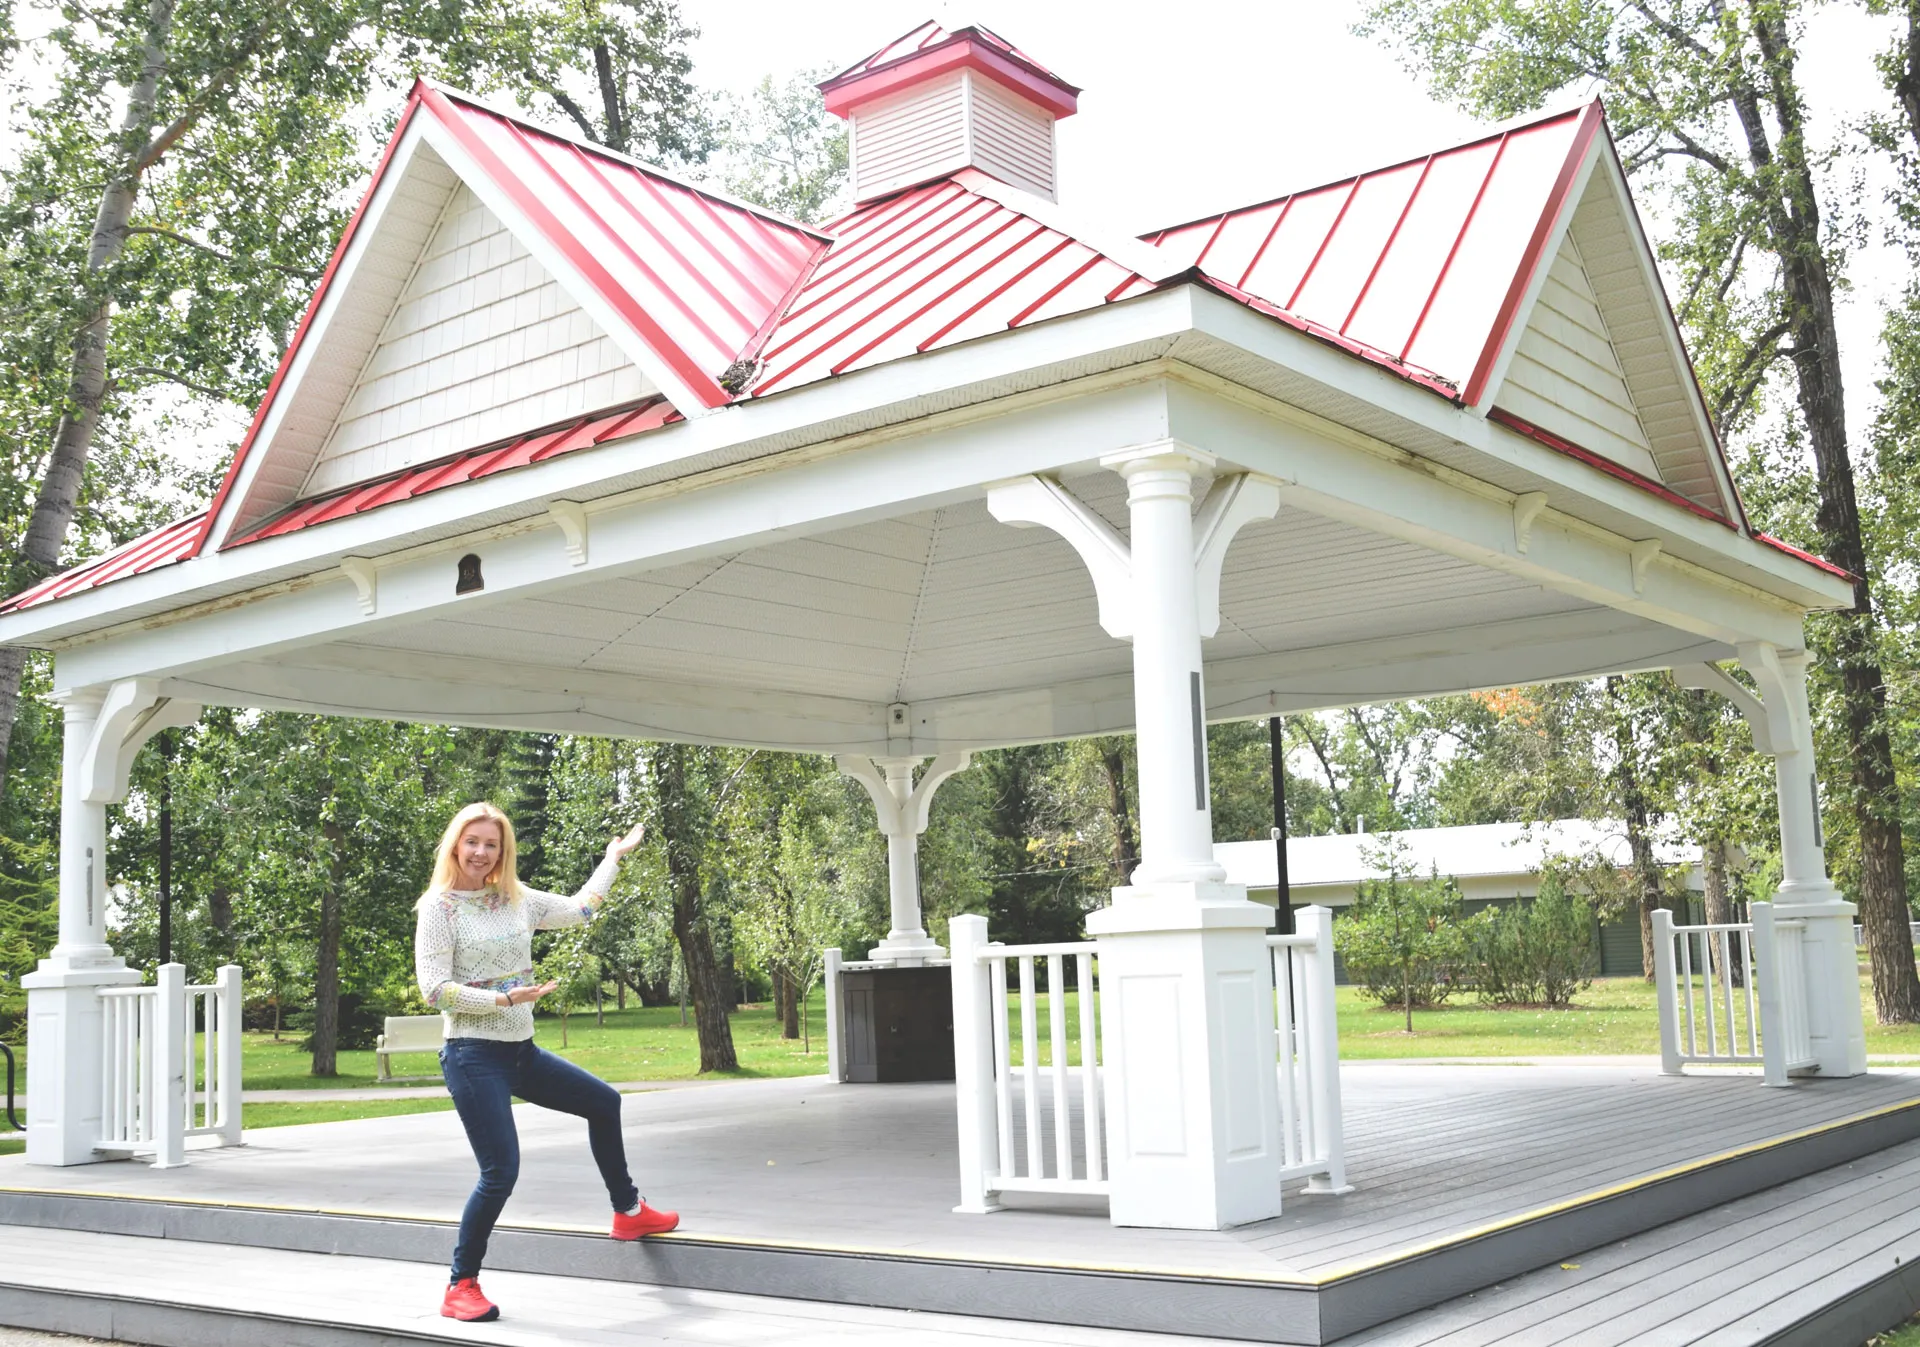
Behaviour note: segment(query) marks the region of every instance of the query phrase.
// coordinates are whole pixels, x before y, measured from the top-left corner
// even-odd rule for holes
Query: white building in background
[[[1560,820],[1543,823],[1505,823],[1382,833],[1337,834],[1292,838],[1287,841],[1290,896],[1295,908],[1318,904],[1339,912],[1357,901],[1360,885],[1383,875],[1376,862],[1379,850],[1394,837],[1404,845],[1409,870],[1422,877],[1433,871],[1456,880],[1467,914],[1497,903],[1536,896],[1541,871],[1551,857],[1601,855],[1623,866],[1630,860],[1624,826],[1614,821]],[[1215,858],[1227,871],[1228,883],[1247,886],[1249,899],[1270,905],[1276,902],[1277,854],[1271,840],[1215,843]],[[1638,919],[1628,916],[1599,925],[1602,975],[1635,976],[1642,970]],[[1655,858],[1664,869],[1687,865],[1686,885],[1694,896],[1704,892],[1704,874],[1698,846],[1655,840]]]

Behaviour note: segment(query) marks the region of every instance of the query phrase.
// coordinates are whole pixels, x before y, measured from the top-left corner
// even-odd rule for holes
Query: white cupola
[[[862,202],[970,167],[1049,200],[1057,200],[1054,123],[1076,111],[1078,90],[990,31],[977,25],[949,31],[930,20],[820,86],[828,111],[851,122],[850,166],[855,202]]]

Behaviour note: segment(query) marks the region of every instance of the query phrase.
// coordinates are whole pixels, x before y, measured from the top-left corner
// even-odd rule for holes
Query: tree
[[[846,122],[827,113],[816,85],[836,72],[827,68],[797,74],[778,84],[769,74],[744,97],[726,98],[715,163],[724,186],[735,195],[804,222],[818,225],[844,211],[848,171],[848,138]]]
[[[1573,87],[1601,86],[1627,168],[1640,182],[1663,193],[1678,226],[1660,252],[1680,272],[1681,305],[1709,404],[1723,425],[1734,429],[1753,413],[1776,371],[1789,376],[1813,464],[1818,503],[1813,522],[1819,550],[1854,576],[1852,609],[1811,625],[1837,675],[1840,738],[1859,853],[1858,899],[1871,959],[1878,1017],[1884,1022],[1920,1021],[1920,985],[1908,920],[1900,810],[1871,576],[1849,444],[1834,297],[1844,261],[1843,240],[1820,189],[1829,151],[1812,139],[1796,62],[1805,6],[1797,0],[1566,0],[1527,6],[1507,0],[1373,0],[1363,30],[1387,37],[1439,92],[1479,115],[1499,118],[1530,110]]]
[[[708,899],[709,843],[726,781],[715,779],[723,762],[721,751],[671,743],[641,744],[636,757],[649,793],[654,826],[649,830],[662,849],[671,905],[673,929],[693,1007],[700,1052],[700,1072],[739,1070],[727,1012],[733,1003],[729,980],[715,955],[713,905]]]
[[[1362,883],[1353,911],[1334,925],[1335,947],[1350,973],[1373,999],[1403,1008],[1406,1033],[1413,1033],[1413,1009],[1440,1006],[1458,986],[1466,955],[1459,925],[1459,894],[1452,880],[1433,871],[1424,881],[1413,876],[1406,841],[1390,834],[1361,850],[1364,861],[1383,878]]]

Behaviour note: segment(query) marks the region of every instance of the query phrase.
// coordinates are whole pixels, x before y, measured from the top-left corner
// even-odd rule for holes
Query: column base
[[[1775,895],[1775,918],[1804,920],[1809,1038],[1821,1077],[1846,1077],[1864,1074],[1867,1070],[1863,1012],[1859,997],[1858,955],[1853,940],[1853,925],[1858,906],[1844,899],[1830,882],[1783,884]]]
[[[1271,964],[1266,941],[1271,911],[1246,899],[1243,887],[1215,883],[1189,882],[1116,888],[1114,905],[1089,915],[1087,928],[1100,942],[1101,1027],[1108,1120],[1111,1219],[1115,1225],[1216,1230],[1272,1217],[1281,1211],[1280,1151]]]
[[[903,934],[896,932],[870,950],[867,956],[867,962],[883,963],[896,967],[920,967],[932,960],[941,960],[947,958],[947,950],[933,941],[924,931]]]
[[[26,1159],[29,1164],[63,1167],[114,1158],[94,1150],[102,1129],[102,1055],[104,1051],[100,987],[138,985],[144,978],[108,950],[103,958],[85,946],[81,951],[57,952],[20,981],[28,993],[28,1033]]]

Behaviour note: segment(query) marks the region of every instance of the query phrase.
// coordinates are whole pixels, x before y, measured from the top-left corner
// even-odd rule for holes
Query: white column
[[[878,824],[888,843],[891,929],[886,939],[870,951],[868,960],[903,967],[923,966],[927,960],[944,958],[947,951],[932,940],[923,926],[918,874],[918,837],[928,827],[931,798],[946,778],[969,765],[968,754],[937,757],[915,784],[914,769],[923,758],[910,756],[875,759],[854,755],[840,755],[835,758],[837,769],[861,783],[875,806]]]
[[[1806,652],[1785,652],[1764,643],[1741,645],[1739,658],[1760,686],[1774,758],[1780,823],[1783,878],[1772,910],[1775,919],[1804,919],[1808,1022],[1814,1056],[1822,1076],[1852,1076],[1866,1072],[1864,1024],[1859,997],[1857,956],[1851,932],[1857,907],[1843,899],[1826,872],[1817,804],[1817,787],[1810,711],[1806,689]]]
[[[21,984],[28,992],[28,1096],[26,1154],[30,1164],[65,1165],[92,1162],[101,1126],[103,1027],[98,988],[142,981],[107,945],[105,935],[105,801],[86,798],[95,733],[105,696],[102,690],[85,690],[60,697],[64,715],[58,945]]]
[[[1212,466],[1210,457],[1182,445],[1164,443],[1103,460],[1127,479],[1129,490],[1131,615],[1143,857],[1130,885],[1115,889],[1113,905],[1090,915],[1087,929],[1100,940],[1101,1025],[1108,1120],[1112,1221],[1121,1225],[1214,1230],[1270,1217],[1280,1212],[1278,1113],[1272,975],[1265,938],[1270,912],[1224,881],[1224,870],[1214,862],[1207,788],[1200,628],[1193,519],[1193,475]]]

